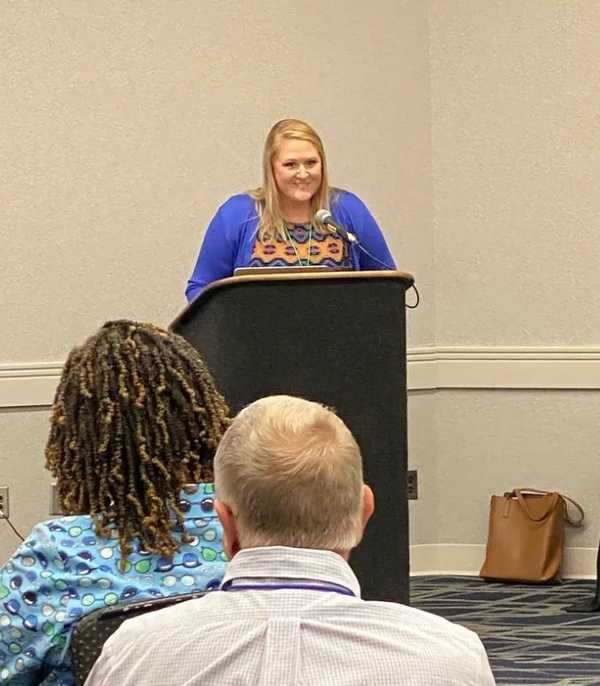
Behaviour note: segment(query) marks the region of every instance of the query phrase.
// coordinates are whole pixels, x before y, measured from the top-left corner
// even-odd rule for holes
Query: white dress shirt
[[[495,684],[483,645],[475,633],[429,613],[395,603],[362,601],[357,579],[348,564],[336,552],[278,547],[241,550],[229,564],[222,584],[229,590],[212,592],[205,597],[128,620],[110,637],[85,686],[217,686],[266,685],[389,686],[394,684],[416,686],[488,686]]]

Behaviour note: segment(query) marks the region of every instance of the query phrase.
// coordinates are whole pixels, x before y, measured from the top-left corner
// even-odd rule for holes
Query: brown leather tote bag
[[[578,527],[583,525],[584,512],[576,502],[558,493],[523,488],[514,490],[503,495],[491,497],[488,536],[485,561],[479,575],[486,580],[520,582],[541,584],[560,581],[564,546],[564,528],[565,522]],[[567,512],[567,499],[578,510],[579,518],[572,521]]]

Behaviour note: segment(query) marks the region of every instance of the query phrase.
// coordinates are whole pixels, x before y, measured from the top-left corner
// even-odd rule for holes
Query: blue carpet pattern
[[[468,577],[431,576],[410,578],[411,605],[441,616],[475,631],[484,643],[497,684],[530,685],[552,684],[559,686],[600,686],[600,613],[566,613],[565,608],[576,603],[590,599],[594,594],[595,582],[569,579],[560,585],[545,586],[487,583],[478,578]]]

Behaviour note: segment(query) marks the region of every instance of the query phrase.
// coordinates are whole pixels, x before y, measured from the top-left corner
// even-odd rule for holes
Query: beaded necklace
[[[293,249],[297,259],[299,266],[310,266],[311,249],[312,245],[313,229],[312,222],[309,226],[308,231],[309,232],[308,243],[307,258],[305,264],[301,259],[296,245],[296,241],[292,239],[286,223],[284,226],[286,238],[289,243]]]

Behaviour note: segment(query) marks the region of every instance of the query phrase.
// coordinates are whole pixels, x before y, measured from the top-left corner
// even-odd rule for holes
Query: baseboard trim
[[[410,576],[442,575],[477,576],[485,558],[486,545],[481,544],[415,544],[410,547]],[[596,564],[597,548],[567,547],[564,556],[562,573],[564,578],[596,579]]]
[[[407,356],[407,384],[409,392],[425,390],[456,389],[525,389],[586,390],[600,389],[600,347],[426,347],[409,349]],[[35,362],[31,363],[0,363],[0,408],[23,407],[47,407],[51,405],[62,368],[62,362]]]

